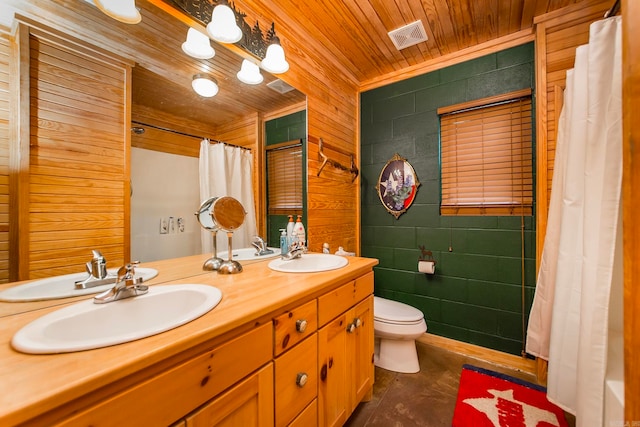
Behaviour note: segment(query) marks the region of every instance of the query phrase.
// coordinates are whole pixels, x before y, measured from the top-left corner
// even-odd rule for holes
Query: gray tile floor
[[[450,427],[453,416],[462,366],[468,364],[500,372],[535,383],[534,375],[505,368],[473,358],[422,343],[417,343],[421,371],[416,374],[404,374],[392,372],[376,367],[373,397],[371,401],[361,403],[344,426],[351,427],[374,426],[395,427],[425,426],[430,427]],[[571,415],[567,417],[570,427],[575,426],[575,421]]]

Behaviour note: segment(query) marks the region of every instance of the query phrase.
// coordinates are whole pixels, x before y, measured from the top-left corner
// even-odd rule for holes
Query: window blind
[[[449,112],[441,115],[441,215],[531,215],[533,202],[533,153],[532,138],[531,95],[482,106],[476,106],[462,110]]]
[[[298,144],[275,148],[267,150],[267,191],[268,213],[277,215],[302,214],[302,147],[299,142]]]

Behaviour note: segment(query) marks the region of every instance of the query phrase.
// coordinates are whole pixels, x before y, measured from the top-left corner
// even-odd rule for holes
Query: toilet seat
[[[424,316],[422,312],[416,308],[403,303],[374,296],[374,320],[384,323],[398,325],[413,325],[422,323],[424,320]]]

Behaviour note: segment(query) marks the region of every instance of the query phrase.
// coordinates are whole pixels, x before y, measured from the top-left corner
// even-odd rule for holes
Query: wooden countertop
[[[203,272],[200,267],[207,258],[204,254],[188,257],[142,264],[143,267],[157,268],[160,274],[146,284],[154,285],[188,283],[206,284],[218,287],[223,295],[221,302],[207,314],[187,324],[160,334],[124,344],[88,351],[51,355],[32,355],[20,353],[12,349],[10,342],[13,335],[26,324],[45,314],[78,301],[79,297],[52,307],[50,301],[30,303],[29,311],[7,316],[0,319],[0,424],[6,426],[18,424],[107,385],[199,345],[218,338],[222,339],[226,333],[253,323],[266,321],[273,315],[298,303],[315,297],[368,272],[379,262],[375,259],[348,257],[349,263],[345,268],[326,272],[299,274],[283,273],[270,270],[267,265],[269,260],[242,264],[244,272],[234,275],[220,275],[215,272]]]

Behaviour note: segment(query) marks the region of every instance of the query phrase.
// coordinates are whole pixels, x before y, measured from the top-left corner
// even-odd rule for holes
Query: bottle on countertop
[[[293,241],[294,228],[295,224],[293,218],[293,214],[288,216],[288,221],[286,229],[286,233],[288,240],[289,246]]]
[[[281,255],[285,256],[288,251],[289,245],[287,234],[285,229],[280,229],[281,233],[280,238],[280,243]]]
[[[299,242],[302,246],[306,246],[306,240],[305,229],[301,220],[301,215],[297,215],[297,219],[294,227],[294,231]]]

